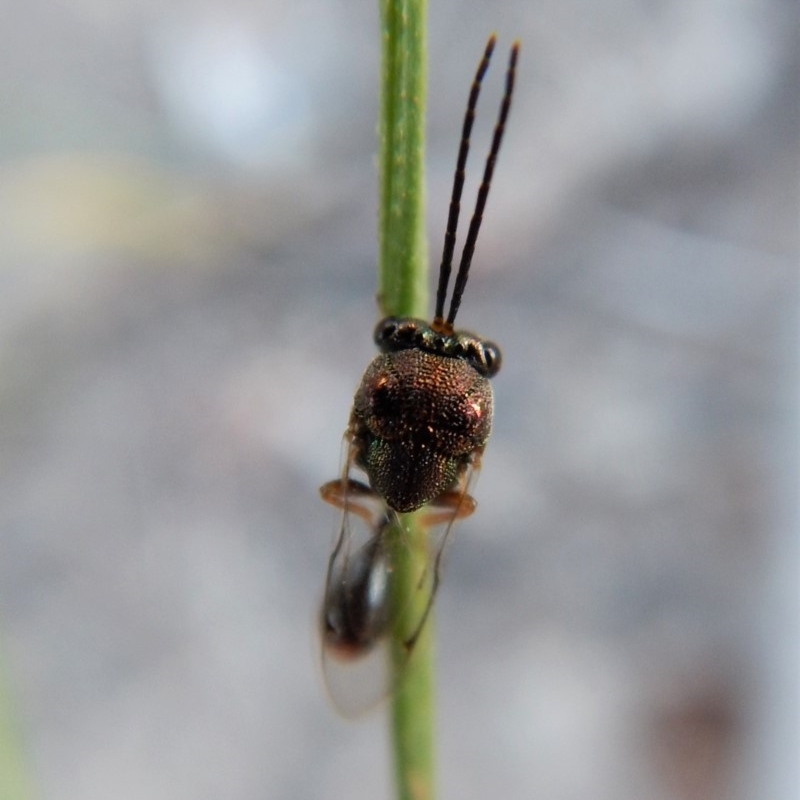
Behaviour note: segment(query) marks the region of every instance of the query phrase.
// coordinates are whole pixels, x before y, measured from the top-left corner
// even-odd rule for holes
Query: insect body
[[[355,397],[350,426],[355,448],[355,462],[369,477],[371,486],[395,512],[411,512],[435,500],[454,486],[463,472],[484,448],[491,429],[493,406],[489,379],[499,365],[499,352],[496,347],[469,334],[442,334],[420,320],[388,318],[380,322],[375,333],[376,342],[383,352],[368,367]]]
[[[342,524],[329,563],[322,613],[324,655],[329,662],[367,654],[382,640],[400,609],[392,608],[390,587],[392,567],[386,536],[396,514],[422,509],[421,525],[443,527],[428,580],[419,586],[429,594],[424,610],[407,645],[409,653],[426,619],[438,586],[442,551],[454,520],[471,515],[476,504],[467,491],[491,432],[494,401],[490,380],[499,370],[501,357],[498,346],[473,334],[453,329],[465,286],[511,101],[519,44],[512,45],[503,98],[446,317],[444,309],[450,279],[464,173],[479,90],[496,41],[491,36],[471,87],[462,133],[449,212],[433,322],[401,317],[386,317],[375,327],[374,340],[381,353],[368,365],[356,394],[345,438],[346,452],[342,476],[320,488],[323,499],[343,510]],[[336,691],[329,677],[329,685],[336,701]],[[360,470],[367,480],[354,477]]]

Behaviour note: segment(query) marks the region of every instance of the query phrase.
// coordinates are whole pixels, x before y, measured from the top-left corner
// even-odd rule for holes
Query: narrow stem
[[[403,611],[392,634],[392,660],[396,678],[403,673],[394,693],[392,704],[392,735],[398,800],[431,800],[434,796],[434,742],[433,727],[434,705],[433,623],[431,614],[415,641],[413,651],[409,653],[406,643],[417,633],[416,626],[424,613],[427,602],[426,592],[419,590],[420,581],[429,569],[429,547],[426,530],[417,525],[413,515],[403,515],[402,522],[403,530],[397,532],[394,550],[393,603]]]
[[[382,70],[379,129],[380,199],[379,230],[379,296],[383,315],[426,317],[427,300],[427,255],[424,220],[424,138],[426,58],[425,43],[426,0],[381,0]],[[416,632],[410,628],[423,610],[411,608],[425,601],[418,589],[420,577],[428,567],[429,552],[426,531],[416,524],[413,515],[402,515],[402,529],[395,532],[393,552],[394,576],[393,602],[396,608],[412,612],[398,615],[399,621],[392,633],[392,666],[396,678],[403,672],[392,701],[392,735],[398,800],[433,800],[433,668],[432,625],[429,619],[409,658],[405,643]]]
[[[427,254],[424,212],[424,145],[426,56],[425,43],[425,22],[426,0],[381,0],[382,39],[382,71],[379,126],[379,188],[380,204],[379,227],[379,280],[380,304],[385,315],[426,316],[427,298]]]

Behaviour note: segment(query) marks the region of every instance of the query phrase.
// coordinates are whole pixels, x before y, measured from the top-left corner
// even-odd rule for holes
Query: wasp
[[[458,153],[439,276],[433,322],[413,318],[387,316],[378,323],[373,338],[380,352],[368,366],[358,387],[345,436],[343,466],[340,477],[321,486],[321,498],[343,511],[341,524],[329,561],[321,616],[325,678],[334,701],[346,714],[352,709],[335,666],[353,664],[383,642],[395,616],[405,610],[393,608],[391,551],[386,536],[400,514],[420,510],[420,525],[445,527],[435,546],[429,576],[418,588],[428,593],[423,612],[405,646],[410,653],[424,625],[438,589],[443,549],[455,521],[471,515],[477,504],[468,491],[491,432],[493,413],[493,394],[490,381],[501,367],[501,351],[495,343],[454,326],[467,280],[512,97],[519,46],[516,42],[511,48],[500,109],[446,315],[445,304],[450,281],[466,164],[479,92],[497,40],[492,35],[487,44],[470,89]],[[383,690],[380,683],[369,689],[357,678],[361,695],[379,694]]]

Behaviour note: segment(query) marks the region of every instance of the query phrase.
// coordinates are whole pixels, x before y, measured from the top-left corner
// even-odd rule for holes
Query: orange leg
[[[386,515],[386,506],[384,501],[369,487],[363,483],[349,478],[326,482],[320,489],[320,494],[323,500],[346,513],[352,513],[359,517],[371,528],[379,524]]]

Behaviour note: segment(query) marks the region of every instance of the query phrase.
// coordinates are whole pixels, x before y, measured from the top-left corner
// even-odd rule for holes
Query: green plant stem
[[[383,315],[426,317],[427,300],[427,254],[424,219],[424,140],[426,57],[425,43],[426,0],[381,0],[382,49],[381,88],[379,129],[380,201],[379,230],[379,297]],[[392,635],[392,668],[396,677],[404,670],[402,680],[398,682],[392,704],[392,735],[398,800],[431,800],[433,796],[433,668],[432,623],[429,618],[410,658],[405,644],[414,633],[414,620],[419,620],[426,600],[418,590],[420,577],[428,567],[429,554],[426,531],[419,526],[412,515],[402,515],[402,530],[395,531],[393,553],[393,602],[396,608],[412,611],[401,615]]]
[[[425,0],[381,0],[382,52],[379,133],[379,181],[380,207],[379,230],[379,286],[380,304],[385,315],[426,317],[427,297],[427,255],[424,210],[424,133],[426,89]]]
[[[416,627],[425,610],[427,593],[418,589],[423,575],[430,579],[429,548],[426,530],[417,525],[413,515],[403,515],[402,522],[403,529],[397,533],[393,550],[393,600],[403,611],[392,634],[392,661],[396,676],[403,670],[402,678],[397,685],[392,702],[392,737],[398,800],[432,800],[434,793],[434,746],[433,725],[434,707],[433,618],[429,615],[410,655],[406,644],[417,632]]]

